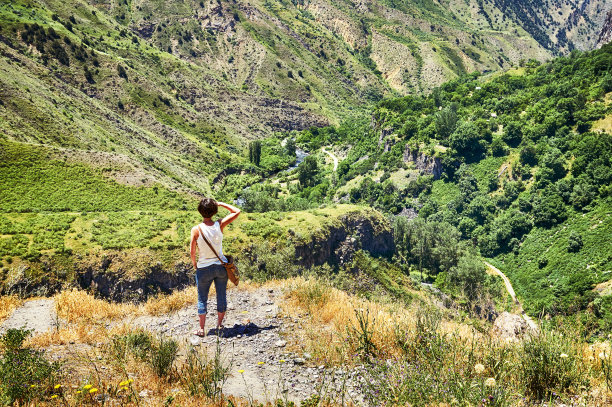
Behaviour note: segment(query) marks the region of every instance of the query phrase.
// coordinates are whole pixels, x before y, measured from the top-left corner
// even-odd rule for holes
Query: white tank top
[[[207,226],[206,224],[202,223],[198,225],[198,229],[199,233],[197,241],[199,256],[197,264],[198,268],[206,267],[215,264],[222,264],[210,248],[201,235],[203,233],[221,258],[225,261],[227,261],[222,251],[222,245],[223,235],[221,231],[219,222],[217,221],[211,226]]]

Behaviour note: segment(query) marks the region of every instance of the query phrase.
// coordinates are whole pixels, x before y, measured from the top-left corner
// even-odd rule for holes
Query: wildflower
[[[589,361],[593,362],[591,361],[594,361],[594,357],[593,356],[589,356],[588,360],[589,358]]]
[[[75,393],[77,394],[81,394],[82,392],[82,390],[79,390]]]
[[[61,388],[61,384],[58,384],[54,386],[54,389],[57,389]]]
[[[128,382],[130,381],[126,380],[121,382],[120,381],[119,386],[124,387],[122,386],[126,386],[130,383]]]
[[[477,374],[480,374],[484,372],[485,368],[482,364],[479,363],[475,365],[474,369]]]
[[[282,359],[281,358],[280,363],[285,363],[285,361],[286,360]]]
[[[51,399],[54,399],[60,397],[56,394],[54,395],[53,396],[52,394]]]
[[[567,358],[568,358],[568,354],[563,353],[559,356],[564,359]]]
[[[243,372],[244,374],[244,370],[242,369],[238,370],[238,372],[242,374]]]
[[[90,394],[96,393],[98,390],[97,388],[91,388],[89,391]]]
[[[128,383],[130,384],[134,382],[134,380],[132,379],[128,379]]]
[[[262,365],[266,362],[261,361],[257,363],[259,364],[257,365]]]
[[[127,387],[123,387],[119,390],[126,391],[129,389]]]
[[[486,379],[484,383],[486,387],[495,387],[496,383],[496,381],[493,377],[489,377],[491,378]]]
[[[604,360],[608,359],[609,355],[608,356],[605,352],[601,352],[600,354],[599,352],[599,356],[598,354],[600,360],[604,361]]]
[[[89,384],[85,385],[83,388],[86,390],[88,390],[92,388],[93,386]]]
[[[38,386],[35,384],[30,385],[31,388],[34,388]]]

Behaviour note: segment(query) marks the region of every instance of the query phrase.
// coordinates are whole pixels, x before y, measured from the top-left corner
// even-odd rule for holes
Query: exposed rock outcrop
[[[493,326],[493,334],[503,339],[509,339],[514,340],[523,339],[529,336],[537,333],[537,328],[534,324],[527,321],[521,316],[507,312],[502,312],[496,319]]]
[[[443,170],[442,165],[441,159],[436,157],[432,157],[425,154],[417,149],[411,149],[411,147],[407,145],[405,148],[403,156],[403,160],[408,163],[410,162],[414,164],[416,169],[420,170],[421,174],[428,174],[433,175],[436,180],[440,178]]]
[[[321,265],[327,262],[332,263],[338,263],[350,261],[355,250],[362,249],[374,256],[391,257],[395,250],[393,234],[389,222],[381,216],[366,217],[355,214],[348,214],[340,217],[340,223],[318,233],[311,236],[310,240],[296,245],[295,250],[296,261],[303,267],[309,267]]]
[[[600,48],[604,45],[612,41],[612,10],[608,11],[608,12],[598,39],[597,43],[596,48]]]

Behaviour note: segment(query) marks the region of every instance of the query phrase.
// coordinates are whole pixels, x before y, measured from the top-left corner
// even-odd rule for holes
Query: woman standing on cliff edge
[[[217,332],[220,332],[227,307],[226,292],[228,278],[226,270],[218,257],[226,261],[222,248],[223,232],[224,228],[238,217],[241,211],[236,207],[222,202],[218,202],[211,198],[204,198],[200,202],[197,209],[203,218],[202,222],[192,228],[191,233],[190,255],[192,263],[196,271],[196,282],[198,294],[198,310],[200,330],[193,333],[202,337],[206,335],[205,330],[205,325],[207,310],[207,302],[210,286],[214,281],[216,292],[218,317]],[[213,221],[212,217],[218,213],[218,206],[227,209],[230,213],[221,220]]]

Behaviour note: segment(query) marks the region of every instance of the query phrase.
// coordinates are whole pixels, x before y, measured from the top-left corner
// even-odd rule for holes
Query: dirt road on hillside
[[[338,158],[331,152],[325,149],[325,147],[322,147],[322,151],[332,158],[334,164],[333,165],[333,171],[336,172],[338,167]]]
[[[488,262],[484,261],[485,264],[491,272],[501,277],[507,290],[513,301],[518,307],[520,313],[529,326],[533,329],[537,330],[537,324],[533,321],[531,317],[525,313],[521,304],[516,297],[516,295],[511,283],[507,276],[500,270]]]

